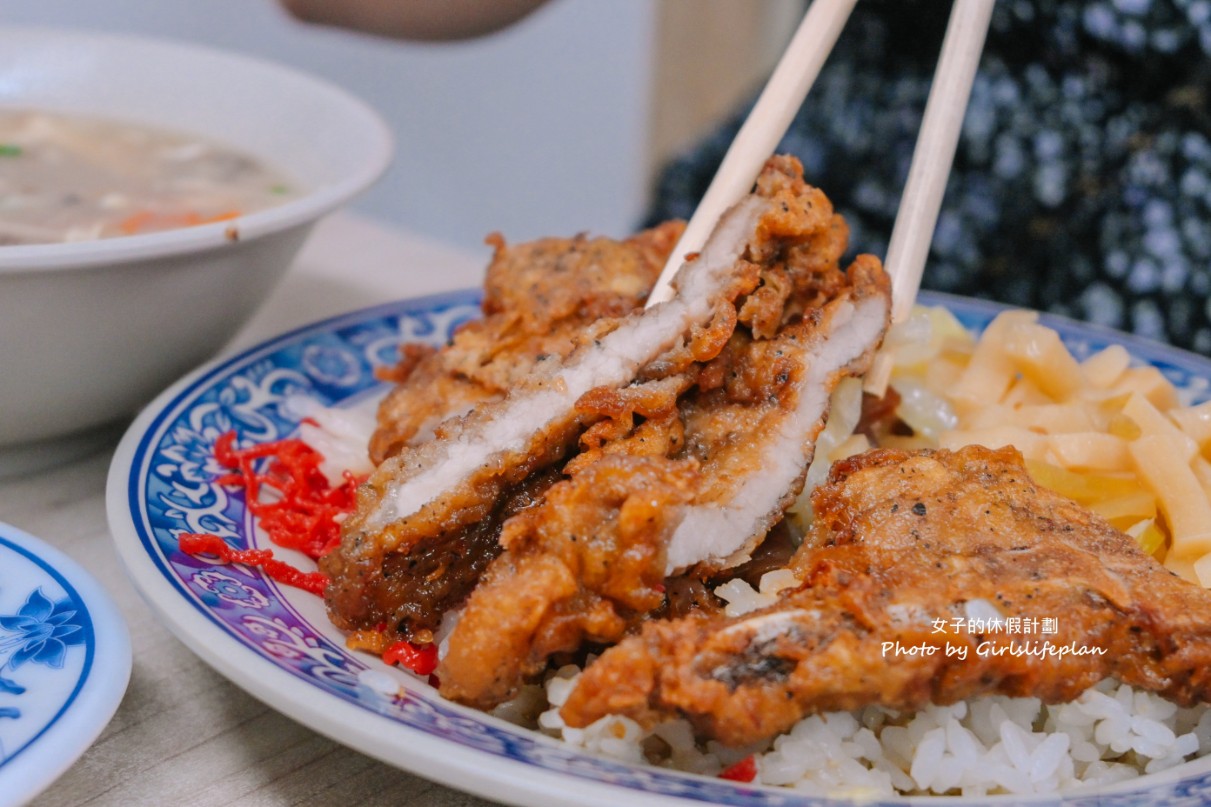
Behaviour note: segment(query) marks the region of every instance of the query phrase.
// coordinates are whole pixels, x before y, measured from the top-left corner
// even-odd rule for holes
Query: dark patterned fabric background
[[[1211,0],[998,0],[923,282],[924,287],[1047,310],[1131,331],[1211,355],[1211,109]],[[849,221],[854,250],[884,255],[951,5],[943,0],[862,0],[780,148],[801,158],[809,181],[823,189]],[[748,108],[663,171],[647,221],[691,215]]]

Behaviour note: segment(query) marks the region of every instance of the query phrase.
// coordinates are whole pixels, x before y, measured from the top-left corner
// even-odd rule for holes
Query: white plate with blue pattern
[[[244,441],[262,442],[294,435],[300,416],[286,398],[302,394],[325,406],[352,407],[383,390],[373,368],[395,362],[401,341],[443,344],[457,325],[478,315],[479,292],[463,291],[387,304],[310,325],[204,367],[167,390],[140,415],[119,445],[109,476],[107,502],[111,531],[132,580],[175,634],[218,671],[272,707],[350,747],[439,782],[495,800],[530,806],[727,804],[748,807],[813,807],[850,802],[606,760],[442,699],[424,683],[389,669],[374,657],[349,651],[317,598],[266,579],[258,570],[212,563],[180,553],[176,537],[183,532],[212,532],[241,547],[266,547],[268,541],[255,528],[241,495],[215,484],[214,440],[231,429]],[[1211,799],[1211,756],[1105,791],[1039,799],[938,799],[946,805],[1041,803],[1084,805],[1196,805]],[[1044,316],[1080,358],[1110,343],[1123,344],[1139,362],[1153,364],[1201,401],[1211,381],[1211,360],[1107,330]],[[944,304],[970,328],[980,330],[1002,309],[986,302],[923,294],[923,303]],[[386,697],[373,680],[394,674],[404,690]],[[279,549],[277,555],[300,564],[302,557]]]
[[[114,714],[126,690],[131,669],[131,649],[128,631],[118,609],[105,591],[81,566],[48,544],[9,525],[0,522],[0,804],[24,804],[53,782],[90,746]]]

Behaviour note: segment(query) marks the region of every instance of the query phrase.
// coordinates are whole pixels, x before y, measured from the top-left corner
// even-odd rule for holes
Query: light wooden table
[[[250,805],[434,805],[438,807],[469,807],[488,803],[393,768],[340,745],[269,709],[211,670],[162,627],[128,583],[110,539],[105,516],[104,485],[115,438],[102,453],[25,478],[0,480],[0,518],[53,544],[92,571],[119,604],[131,631],[134,657],[130,686],[115,716],[91,749],[32,804],[40,807],[75,805]],[[293,326],[347,310],[397,298],[480,284],[485,259],[345,215],[323,221],[277,291],[231,347],[244,346]]]

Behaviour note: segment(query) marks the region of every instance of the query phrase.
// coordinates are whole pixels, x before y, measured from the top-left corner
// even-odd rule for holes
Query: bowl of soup
[[[369,187],[388,166],[393,147],[390,132],[378,114],[348,92],[323,80],[267,61],[182,43],[116,35],[32,28],[0,28],[0,474],[48,462],[133,413],[168,383],[220,350],[270,293],[318,220]]]

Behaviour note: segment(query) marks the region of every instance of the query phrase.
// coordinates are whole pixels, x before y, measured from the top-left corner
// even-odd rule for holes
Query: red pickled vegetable
[[[215,442],[214,453],[218,463],[234,471],[217,478],[220,484],[244,488],[248,509],[276,545],[301,551],[316,560],[336,547],[340,540],[339,519],[353,510],[358,479],[347,472],[341,485],[333,488],[319,468],[323,456],[299,439],[289,439],[255,445],[245,449],[233,448],[236,435],[234,431],[221,435]],[[297,587],[321,597],[329,580],[321,572],[305,572],[274,558],[271,549],[235,549],[217,536],[209,534],[182,534],[179,538],[180,550],[186,553],[215,555],[223,562],[260,566],[269,577],[280,583]]]
[[[416,645],[407,641],[401,641],[393,644],[380,656],[384,662],[390,665],[399,664],[419,675],[424,676],[430,675],[438,666],[438,650],[435,644]]]
[[[216,441],[214,451],[219,463],[236,471],[218,478],[220,484],[243,487],[248,508],[275,544],[302,551],[310,557],[318,559],[336,547],[340,541],[339,519],[353,510],[358,479],[347,472],[341,485],[333,488],[319,468],[323,456],[299,439],[289,439],[259,444],[243,449],[234,449],[235,432],[227,432]]]
[[[223,563],[237,563],[261,567],[270,578],[285,585],[291,585],[321,597],[328,582],[327,576],[319,572],[304,572],[285,562],[275,559],[271,550],[263,549],[236,549],[227,544],[221,537],[211,534],[193,534],[185,533],[178,538],[181,551],[191,555],[207,554],[217,556]]]
[[[757,767],[754,755],[750,755],[722,771],[718,776],[719,778],[734,781],[746,783],[752,782],[756,778],[757,772]]]

